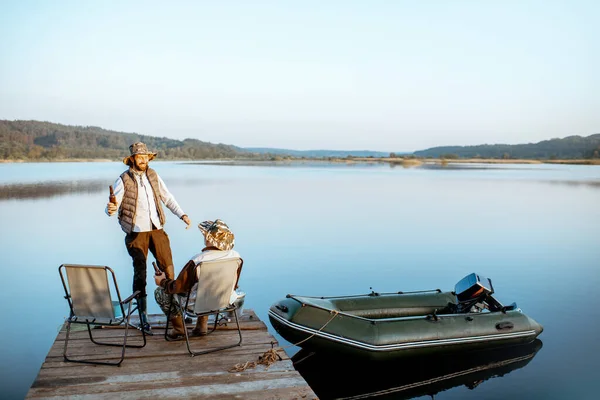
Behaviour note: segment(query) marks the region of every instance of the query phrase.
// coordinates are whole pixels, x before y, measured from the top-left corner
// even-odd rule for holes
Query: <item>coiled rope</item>
[[[272,348],[264,353],[264,354],[258,357],[258,361],[249,361],[242,363],[235,364],[228,372],[233,373],[245,371],[247,369],[255,368],[258,365],[265,365],[267,369],[274,363],[279,360],[282,360],[278,352],[290,347],[297,346],[312,338],[316,334],[324,329],[339,313],[336,309],[330,311],[331,316],[325,324],[315,332],[309,336],[298,342],[293,344],[278,347],[277,349],[273,348],[275,342],[271,342]]]

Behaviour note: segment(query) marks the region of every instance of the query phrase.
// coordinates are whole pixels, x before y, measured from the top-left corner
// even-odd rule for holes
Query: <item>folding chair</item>
[[[137,310],[141,320],[141,313],[137,306],[132,306],[132,299],[138,299],[141,292],[137,291],[122,301],[114,272],[110,267],[102,266],[64,264],[59,267],[59,271],[70,310],[70,314],[67,320],[67,328],[63,356],[65,361],[82,363],[120,366],[124,358],[126,348],[143,348],[146,344],[146,336],[142,329],[143,345],[127,345],[128,332],[131,314]],[[101,345],[122,347],[121,357],[118,362],[109,362],[86,360],[76,360],[68,358],[67,351],[71,328],[71,324],[86,324],[90,339],[94,344]],[[94,339],[92,333],[92,327],[113,326],[118,326],[125,323],[125,328],[123,344],[100,342]],[[111,274],[118,301],[112,301],[108,273]],[[123,307],[127,305],[127,313]],[[67,281],[63,274],[66,273]]]
[[[238,258],[233,259],[209,261],[200,263],[196,268],[195,272],[198,277],[198,283],[196,300],[193,305],[189,303],[192,289],[189,290],[184,304],[179,303],[183,318],[185,335],[188,351],[192,357],[198,355],[210,353],[238,346],[242,344],[242,336],[237,313],[237,307],[235,303],[230,301],[232,293],[238,282],[240,270],[242,265],[242,260]],[[235,318],[239,337],[239,342],[232,344],[201,351],[195,351],[191,349],[189,337],[185,320],[185,316],[198,317],[215,314],[214,327],[207,333],[209,334],[215,331],[217,326],[219,313],[232,312]],[[165,331],[167,333],[170,315],[167,318],[167,326]]]

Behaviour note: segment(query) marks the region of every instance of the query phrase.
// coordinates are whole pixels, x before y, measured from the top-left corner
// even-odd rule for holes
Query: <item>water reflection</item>
[[[380,160],[375,159],[371,161],[367,160],[340,159],[334,161],[322,160],[290,160],[268,161],[229,160],[221,161],[199,161],[187,163],[183,165],[239,166],[270,167],[293,167],[300,168],[304,167],[333,168],[353,167],[358,168],[371,168],[375,167],[380,168],[386,166],[393,169],[397,167],[436,170],[507,170],[515,169],[522,170],[535,170],[535,167],[525,167],[522,165],[513,166],[505,164],[460,163],[425,162],[414,159],[410,159],[394,161]]]
[[[47,198],[75,193],[96,193],[106,188],[106,181],[94,180],[76,180],[74,181],[64,181],[42,182],[22,184],[16,184],[0,185],[0,200],[17,199],[28,199]]]
[[[566,185],[574,187],[583,186],[591,187],[600,189],[600,181],[584,181],[570,180],[572,181],[566,180],[549,180],[551,181],[547,181],[551,184],[562,185]]]
[[[475,389],[486,380],[503,376],[528,364],[542,347],[542,342],[538,338],[530,344],[465,353],[404,359],[399,361],[377,362],[360,362],[343,359],[333,359],[329,356],[309,352],[301,349],[292,359],[296,368],[320,399],[358,399],[374,397],[385,398],[404,399],[427,395],[432,396],[446,390],[464,385],[470,389]]]
[[[94,194],[105,190],[108,196],[108,185],[112,184],[115,180],[67,180],[63,181],[51,181],[16,184],[0,184],[0,201],[14,199],[31,199],[50,198],[58,196],[76,194]],[[202,185],[227,184],[232,180],[215,180],[192,178],[186,179],[170,179],[168,185],[171,186],[182,184],[190,186],[195,185]]]
[[[477,170],[535,170],[535,167],[525,167],[521,165],[517,166],[512,166],[492,164],[477,164],[463,163],[465,164],[457,163],[446,163],[442,162],[438,163],[437,162],[433,163],[429,162],[422,164],[418,166],[423,169],[434,170],[468,170],[470,171]]]

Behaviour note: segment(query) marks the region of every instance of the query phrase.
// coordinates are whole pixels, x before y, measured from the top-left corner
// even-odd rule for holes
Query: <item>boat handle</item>
[[[276,308],[283,312],[288,312],[288,307],[284,305],[277,304],[275,307]]]
[[[496,329],[501,330],[508,329],[512,329],[514,326],[515,325],[511,322],[501,322],[496,324]]]

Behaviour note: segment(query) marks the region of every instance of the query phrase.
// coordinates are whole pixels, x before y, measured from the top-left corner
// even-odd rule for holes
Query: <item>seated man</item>
[[[193,305],[195,300],[195,286],[197,287],[199,269],[194,273],[196,266],[202,262],[235,258],[241,258],[238,252],[233,250],[234,244],[234,235],[230,230],[226,223],[221,220],[217,219],[213,221],[205,221],[197,225],[204,236],[205,248],[185,265],[175,280],[167,279],[163,271],[160,275],[155,275],[155,281],[158,286],[155,291],[155,299],[163,312],[168,316],[170,308],[170,323],[174,327],[166,334],[169,339],[175,340],[184,338],[184,328],[181,311],[178,305],[180,300],[185,305],[185,298],[181,299],[173,294],[187,295],[188,291],[193,287],[189,304]],[[202,336],[207,334],[208,316],[202,316],[197,319],[196,327],[192,330],[192,336]],[[238,286],[237,281],[231,296],[232,304],[238,296],[236,290]],[[238,281],[240,276],[243,260],[238,269]]]

